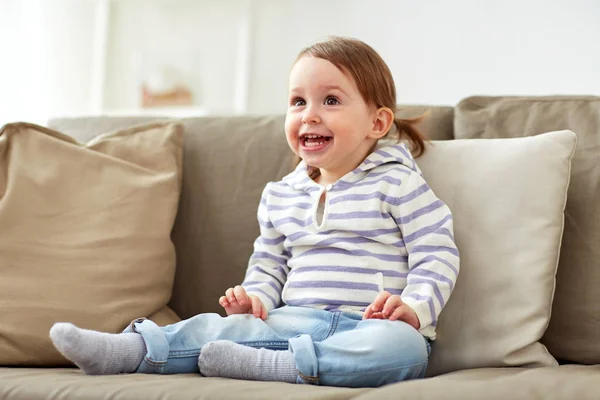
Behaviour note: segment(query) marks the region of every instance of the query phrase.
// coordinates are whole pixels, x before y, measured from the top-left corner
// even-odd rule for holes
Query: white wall
[[[90,97],[90,85],[92,66],[92,38],[94,26],[94,11],[98,0],[0,0],[0,124],[10,121],[24,120],[43,124],[52,115],[85,113],[89,111]]]
[[[252,112],[263,113],[284,111],[286,103],[287,76],[291,62],[301,48],[330,34],[346,35],[356,37],[372,45],[388,63],[396,81],[399,103],[444,104],[453,105],[464,97],[477,94],[495,95],[600,94],[600,0],[512,0],[486,1],[470,0],[438,1],[380,0],[374,1],[352,0],[307,0],[299,1],[258,0],[255,8],[255,48],[250,103]]]
[[[460,0],[326,0],[0,0],[0,123],[19,119],[43,123],[48,116],[96,112],[93,96],[98,87],[103,88],[102,110],[135,110],[138,105],[141,52],[172,52],[175,57],[187,54],[193,66],[193,85],[202,105],[210,112],[225,113],[234,112],[241,99],[248,99],[246,111],[252,113],[280,113],[285,111],[288,73],[293,60],[301,48],[330,34],[353,36],[366,41],[382,54],[394,74],[400,103],[454,104],[466,96],[477,94],[491,95],[600,94],[600,0],[500,0],[496,1]],[[110,26],[105,63],[100,68],[92,63],[98,52],[94,50],[98,4],[111,2]],[[238,51],[240,24],[251,5],[251,34],[245,40],[250,55],[246,78],[237,68],[244,53]],[[237,93],[238,82],[248,82],[246,95]],[[101,71],[101,80],[92,74]]]

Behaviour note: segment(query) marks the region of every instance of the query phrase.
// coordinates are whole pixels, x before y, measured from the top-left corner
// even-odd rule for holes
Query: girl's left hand
[[[398,320],[403,321],[414,327],[417,331],[420,327],[420,322],[414,310],[401,300],[400,296],[396,295],[391,295],[389,292],[385,291],[378,295],[374,301],[365,310],[363,319],[381,319]]]

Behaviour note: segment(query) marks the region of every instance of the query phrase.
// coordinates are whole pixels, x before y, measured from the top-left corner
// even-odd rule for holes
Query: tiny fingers
[[[230,288],[226,290],[225,295],[230,304],[232,304],[236,303],[236,299],[235,297],[233,288]]]
[[[242,286],[238,285],[233,288],[233,292],[238,303],[238,304],[243,305],[249,304],[250,302],[247,295],[245,290]]]
[[[260,317],[263,321],[267,319],[268,313],[267,309],[266,308],[262,302],[261,303],[261,313]]]
[[[389,292],[385,291],[378,294],[374,301],[366,308],[363,315],[363,319],[370,319],[368,318],[380,319],[385,318],[383,315],[383,309],[388,300],[392,296]]]
[[[389,292],[385,291],[380,293],[379,293],[373,302],[370,306],[372,312],[381,312],[383,307],[387,300],[391,295]]]
[[[257,297],[255,296],[251,296],[250,298],[252,306],[251,310],[253,314],[256,318],[261,318],[263,305],[261,300]]]
[[[387,318],[390,320],[402,320],[402,319],[405,315],[407,311],[405,306],[402,305],[398,307],[390,314],[391,315]]]
[[[221,296],[218,301],[221,306],[225,308],[230,307],[231,305],[227,299],[227,297],[225,296]]]
[[[385,304],[383,307],[382,313],[386,318],[390,318],[393,313],[403,304],[399,296],[397,295],[390,295],[386,300]]]

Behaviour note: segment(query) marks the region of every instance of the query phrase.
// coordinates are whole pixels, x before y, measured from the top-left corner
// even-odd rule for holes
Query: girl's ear
[[[374,139],[379,139],[383,137],[387,134],[391,127],[394,121],[394,112],[390,108],[386,107],[381,107],[376,110],[373,121],[373,126],[369,136]]]

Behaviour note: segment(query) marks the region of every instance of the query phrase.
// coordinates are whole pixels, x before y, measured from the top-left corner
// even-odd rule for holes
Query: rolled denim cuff
[[[163,332],[157,324],[152,321],[145,318],[137,318],[131,322],[123,332],[131,332],[140,334],[144,341],[147,349],[147,353],[136,372],[139,373],[161,373],[167,363],[169,352],[169,344]]]
[[[314,344],[310,335],[303,334],[290,339],[289,342],[289,349],[294,355],[296,363],[296,367],[299,373],[296,383],[319,385],[318,368],[318,362],[314,346]]]

